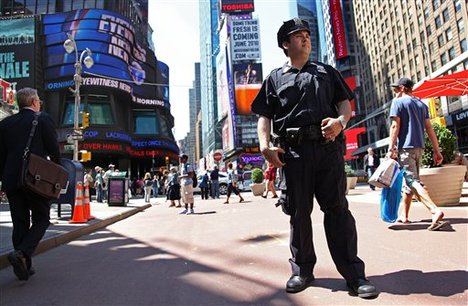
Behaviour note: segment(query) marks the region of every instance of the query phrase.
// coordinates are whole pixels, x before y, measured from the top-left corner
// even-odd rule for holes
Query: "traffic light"
[[[431,98],[429,101],[430,118],[434,118],[442,116],[442,112],[441,108],[440,99],[438,98]]]
[[[169,156],[166,156],[165,159],[166,166],[167,165],[169,164]]]
[[[81,153],[81,157],[80,162],[86,162],[91,160],[91,152],[84,150],[80,150],[79,152]]]
[[[89,127],[89,118],[90,114],[87,112],[81,112],[82,116],[82,124],[81,129],[85,129]]]

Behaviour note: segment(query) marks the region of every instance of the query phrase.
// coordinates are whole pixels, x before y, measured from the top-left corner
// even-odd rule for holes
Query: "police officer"
[[[355,221],[348,208],[348,203],[345,197],[346,182],[344,168],[344,147],[343,130],[350,118],[351,110],[349,100],[353,98],[353,94],[339,73],[329,65],[309,61],[311,47],[309,24],[298,17],[283,23],[277,34],[278,44],[288,58],[288,62],[282,67],[273,70],[265,80],[251,107],[252,111],[259,115],[258,129],[260,148],[266,159],[276,167],[281,168],[281,194],[279,203],[285,212],[290,215],[290,242],[292,275],[286,285],[286,291],[292,293],[303,291],[314,279],[313,270],[317,260],[312,239],[311,215],[314,195],[325,215],[324,224],[329,249],[337,269],[347,282],[348,287],[357,295],[364,298],[375,297],[378,293],[375,287],[365,278],[364,263],[357,255],[357,237]],[[270,140],[275,143],[270,147]]]

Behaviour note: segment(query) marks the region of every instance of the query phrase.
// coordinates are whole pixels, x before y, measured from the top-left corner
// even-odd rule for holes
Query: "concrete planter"
[[[263,193],[265,189],[265,184],[261,183],[252,183],[254,184],[250,184],[251,189],[254,196],[261,196]]]
[[[424,184],[430,196],[436,205],[441,206],[454,206],[459,205],[462,192],[462,188],[466,170],[466,166],[454,165],[444,165],[443,167],[433,168],[424,168],[420,169],[420,179]]]
[[[346,186],[346,193],[347,195],[350,189],[354,189],[357,183],[358,177],[346,177],[347,181]]]
[[[356,186],[358,179],[358,177],[347,177],[347,184],[349,187],[349,189],[354,189]]]

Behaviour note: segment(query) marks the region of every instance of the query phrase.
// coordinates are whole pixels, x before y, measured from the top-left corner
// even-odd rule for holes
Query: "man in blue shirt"
[[[432,215],[432,222],[428,229],[432,231],[439,229],[447,223],[442,221],[444,214],[435,204],[419,179],[419,173],[420,163],[424,150],[425,145],[424,140],[424,131],[426,130],[433,147],[434,160],[437,166],[442,163],[443,157],[440,151],[437,137],[430,121],[427,106],[417,98],[411,95],[414,84],[409,78],[403,77],[392,85],[396,97],[391,104],[390,115],[391,121],[389,151],[386,158],[395,158],[399,157],[399,163],[405,169],[404,203],[403,213],[398,220],[404,223],[409,223],[409,211],[412,200],[414,196],[428,208]]]

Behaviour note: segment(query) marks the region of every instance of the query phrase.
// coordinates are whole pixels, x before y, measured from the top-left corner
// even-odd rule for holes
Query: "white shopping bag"
[[[371,185],[382,188],[387,187],[392,187],[395,180],[400,171],[398,162],[392,159],[385,159],[379,166],[375,171],[368,181]]]

